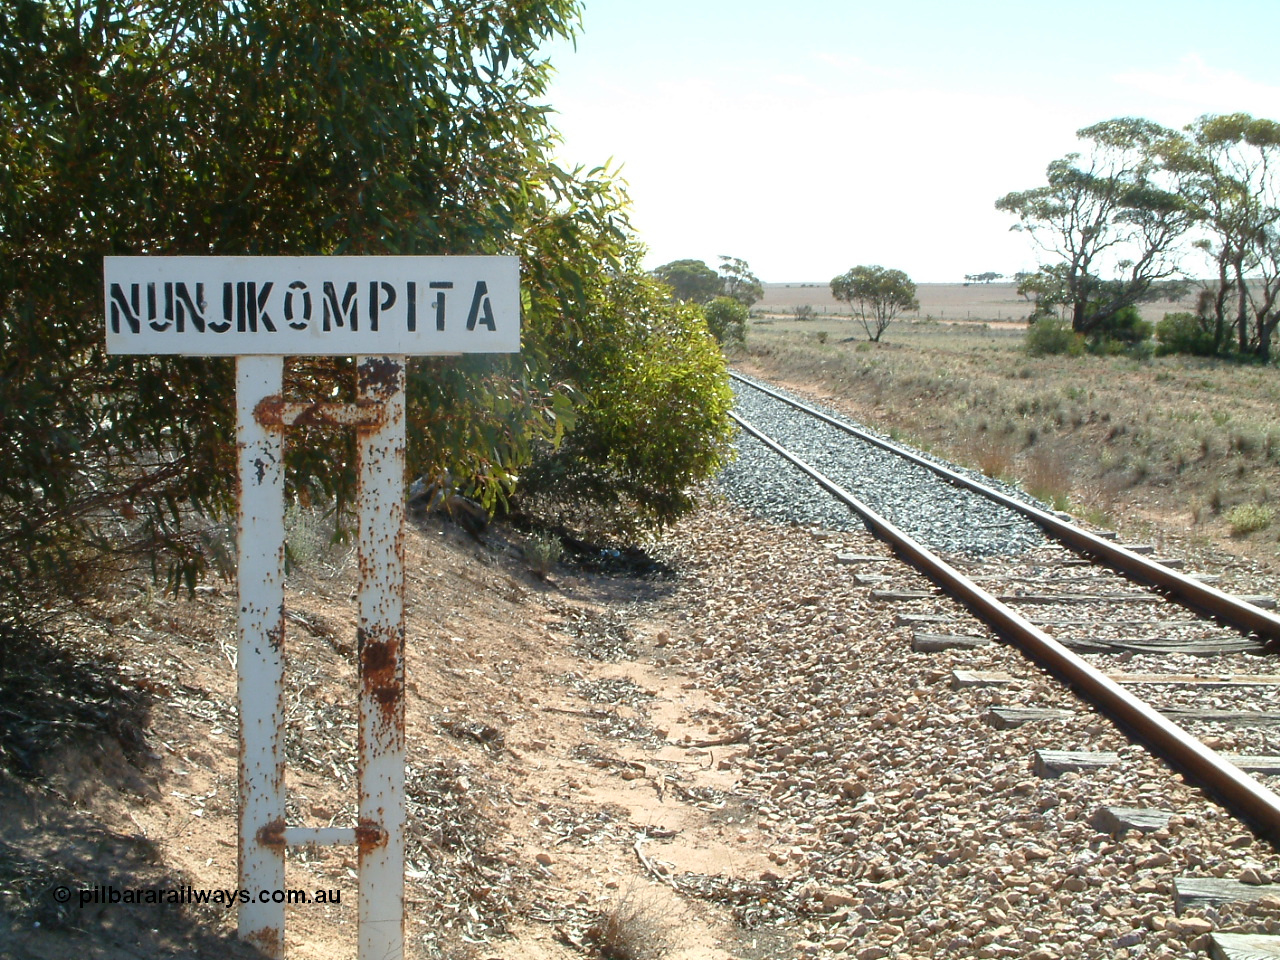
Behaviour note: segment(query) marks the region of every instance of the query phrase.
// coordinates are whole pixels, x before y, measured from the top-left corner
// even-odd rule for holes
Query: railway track
[[[1280,798],[1265,782],[1280,774],[1280,660],[1275,659],[1280,623],[1265,597],[1240,598],[1216,587],[1211,576],[1181,573],[1175,560],[1159,560],[1076,526],[1033,502],[915,453],[764,385],[735,375],[741,409],[763,412],[762,404],[785,404],[828,438],[836,432],[864,448],[850,454],[859,466],[847,469],[830,438],[809,445],[810,460],[823,460],[823,470],[787,449],[744,416],[734,415],[745,433],[786,463],[846,506],[917,573],[908,573],[875,557],[841,557],[876,599],[900,605],[900,622],[911,625],[916,651],[982,645],[990,640],[953,631],[947,618],[911,612],[944,592],[1068,686],[1137,742],[1162,759],[1276,847],[1280,849]],[[869,490],[858,481],[863,473],[877,475],[865,456],[904,458],[949,486],[950,525],[958,529],[980,526],[1015,531],[1013,538],[940,550],[923,541],[950,539],[928,527],[913,535],[911,497],[885,500],[882,477]],[[1113,754],[1046,748],[1036,755],[1037,774],[1051,776],[1115,762]],[[1053,719],[1064,712],[1021,706],[991,709],[988,722],[999,728]],[[1127,808],[1114,812],[1119,827],[1147,828],[1174,812]],[[952,686],[1000,687],[1012,678],[988,672],[956,670]],[[1026,524],[1033,524],[1044,537],[1027,537]],[[1231,753],[1213,749],[1224,741],[1234,745]]]

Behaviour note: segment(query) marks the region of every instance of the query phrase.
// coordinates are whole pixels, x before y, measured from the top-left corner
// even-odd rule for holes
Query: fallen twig
[[[635,842],[633,849],[641,863],[650,874],[660,881],[668,884],[679,893],[680,888],[675,879],[665,873],[652,861],[644,854],[641,848],[647,837],[641,835]]]

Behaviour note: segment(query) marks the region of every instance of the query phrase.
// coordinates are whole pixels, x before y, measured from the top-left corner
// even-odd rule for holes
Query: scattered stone
[[[952,623],[954,618],[945,614],[920,614],[900,613],[895,615],[893,622],[894,627],[905,627],[929,624],[941,624]]]
[[[925,600],[934,598],[938,596],[938,590],[873,590],[870,597],[874,600],[892,602],[903,602],[915,600]]]
[[[1268,885],[1273,882],[1272,877],[1261,864],[1251,864],[1244,865],[1238,877],[1239,883],[1255,886]]]

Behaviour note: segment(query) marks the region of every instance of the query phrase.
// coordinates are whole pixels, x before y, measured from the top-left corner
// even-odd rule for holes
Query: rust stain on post
[[[253,419],[260,425],[266,427],[283,426],[283,420],[282,415],[285,402],[281,395],[269,395],[261,399],[255,406],[253,410]]]
[[[382,401],[371,399],[363,399],[350,403],[319,401],[301,403],[285,401],[279,394],[263,398],[255,407],[253,413],[255,421],[265,428],[278,430],[289,427],[331,428],[354,427],[358,430],[373,430],[381,427],[385,421],[385,410]]]
[[[361,819],[355,829],[357,844],[359,850],[362,855],[386,844],[388,840],[388,832],[379,824],[369,820]]]
[[[275,955],[276,946],[283,940],[281,929],[269,926],[247,932],[242,932],[240,936],[259,950],[269,956]]]
[[[283,847],[285,843],[285,835],[286,823],[284,818],[277,818],[264,825],[257,831],[256,838],[258,843],[268,846],[278,846]]]
[[[401,678],[403,671],[401,638],[390,631],[377,631],[385,635],[387,639],[372,639],[368,630],[361,628],[358,632],[358,643],[360,654],[360,671],[363,689],[378,703],[384,722],[403,732],[404,717],[397,705],[403,694],[403,685]]]

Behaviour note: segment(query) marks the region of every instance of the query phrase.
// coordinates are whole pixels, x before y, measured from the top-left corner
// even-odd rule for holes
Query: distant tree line
[[[668,287],[672,300],[700,307],[712,334],[723,344],[744,342],[750,308],[763,297],[763,285],[744,259],[721,255],[719,271],[713,269],[702,260],[684,259],[663,264],[652,271],[653,275]]]
[[[1188,352],[1271,360],[1276,327],[1280,322],[1280,123],[1238,113],[1202,117],[1179,132],[1140,118],[1116,118],[1077,131],[1085,147],[1049,164],[1044,185],[1004,195],[995,207],[1018,217],[1014,229],[1025,231],[1050,260],[1036,272],[1016,275],[1019,293],[1034,303],[1032,320],[1064,314],[1071,333],[1098,342],[1136,336],[1139,303],[1182,297],[1188,289],[1187,257],[1194,249],[1207,259],[1214,279],[1201,294],[1195,314],[1175,315],[1159,336]]]

